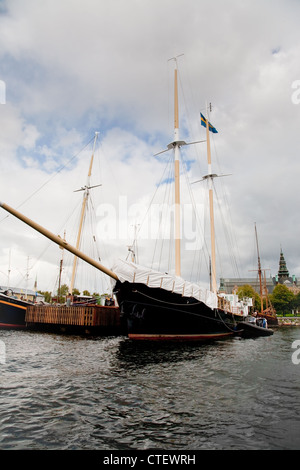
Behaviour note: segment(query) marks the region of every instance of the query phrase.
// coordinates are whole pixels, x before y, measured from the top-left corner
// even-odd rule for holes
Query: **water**
[[[237,338],[206,345],[139,346],[122,337],[90,339],[29,332],[0,331],[1,348],[0,363],[0,450],[145,450],[149,449],[194,450],[300,449],[300,366],[292,362],[292,342],[300,339],[300,328],[278,329],[272,337],[243,340]]]

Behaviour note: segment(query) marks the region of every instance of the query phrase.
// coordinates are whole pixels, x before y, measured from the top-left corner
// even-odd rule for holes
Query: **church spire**
[[[280,256],[279,264],[278,277],[278,281],[280,282],[285,280],[289,278],[289,272],[287,268],[285,259],[283,253],[282,249],[281,247]]]

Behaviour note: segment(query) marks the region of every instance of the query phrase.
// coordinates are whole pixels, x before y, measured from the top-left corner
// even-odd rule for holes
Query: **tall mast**
[[[25,299],[28,300],[28,287],[29,271],[29,255],[27,258],[27,262],[26,277],[26,284]]]
[[[9,289],[10,285],[10,280],[11,264],[11,248],[9,251],[9,262],[8,269],[7,284],[7,290]]]
[[[264,292],[266,303],[266,310],[268,310],[268,292],[266,282],[266,270],[264,270]]]
[[[258,241],[256,225],[255,223],[255,232],[257,249],[258,261],[258,271],[260,286],[261,307],[261,314],[263,311],[263,296],[262,279],[262,274],[260,257],[259,252]]]
[[[79,227],[76,244],[76,249],[79,249],[81,240],[82,232],[83,225],[86,207],[89,195],[90,183],[90,178],[92,173],[92,169],[96,142],[98,136],[98,132],[96,132],[95,135],[92,155],[91,157],[88,175],[87,179],[87,183],[85,187],[81,188],[84,192],[82,205],[81,212]],[[77,264],[78,259],[76,255],[74,258],[71,282],[69,290],[72,295],[73,292],[74,284],[75,280]]]
[[[63,260],[64,250],[61,246],[60,248],[62,249],[62,254],[60,262],[59,274],[58,291],[58,296],[57,294],[58,299],[58,303],[60,303],[61,293],[61,280],[63,265]],[[64,231],[64,241],[65,239],[66,231],[65,233]]]
[[[208,116],[206,119],[206,129],[207,149],[208,175],[204,178],[208,178],[209,197],[210,217],[211,239],[211,273],[212,291],[217,294],[216,270],[216,264],[215,241],[215,236],[214,217],[213,194],[213,187],[212,183],[213,179],[216,175],[212,175],[211,153],[210,144],[209,127]],[[207,117],[208,115],[208,106],[207,108]]]
[[[180,277],[181,273],[181,256],[180,251],[181,247],[180,238],[180,176],[179,159],[180,155],[179,136],[179,121],[178,98],[178,92],[177,63],[175,58],[175,65],[174,88],[174,152],[175,174],[175,275]]]
[[[179,162],[180,152],[180,148],[185,145],[189,145],[197,143],[202,142],[202,141],[187,143],[183,140],[179,140],[179,117],[178,94],[178,80],[177,61],[177,57],[185,54],[181,54],[178,56],[172,58],[168,60],[174,60],[175,64],[174,77],[174,141],[167,145],[167,149],[162,151],[155,154],[155,156],[170,150],[173,149],[174,153],[174,161],[175,167],[174,171],[175,177],[175,276],[181,276],[181,235],[180,206],[180,171]]]

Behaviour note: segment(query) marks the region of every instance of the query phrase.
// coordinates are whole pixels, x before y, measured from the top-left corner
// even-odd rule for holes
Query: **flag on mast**
[[[219,132],[207,121],[205,120],[207,119],[202,115],[204,114],[200,113],[201,119],[201,125],[205,127],[206,129],[206,122],[207,122],[208,122],[209,130],[210,131],[214,133],[218,133]]]

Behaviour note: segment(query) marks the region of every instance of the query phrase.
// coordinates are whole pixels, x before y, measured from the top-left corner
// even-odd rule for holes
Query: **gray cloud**
[[[232,220],[232,229],[237,242],[241,275],[246,276],[253,267],[254,221],[258,227],[262,260],[274,275],[278,269],[279,251],[282,246],[291,273],[299,275],[300,266],[298,250],[299,224],[297,216],[299,160],[299,122],[300,104],[292,101],[293,83],[299,79],[299,46],[298,32],[299,4],[294,1],[216,1],[212,3],[197,0],[107,1],[56,1],[10,0],[0,15],[0,74],[6,85],[6,105],[0,105],[1,199],[13,206],[20,206],[30,216],[54,231],[63,231],[67,208],[75,205],[73,190],[85,183],[90,151],[86,149],[84,157],[77,158],[51,181],[51,175],[81,149],[96,131],[100,131],[101,150],[105,156],[107,176],[111,178],[110,188],[103,188],[105,200],[117,205],[119,195],[127,195],[128,203],[149,202],[164,166],[164,159],[156,159],[151,155],[164,148],[172,138],[172,80],[173,64],[167,60],[178,54],[185,53],[178,61],[182,88],[180,102],[182,138],[196,140],[200,137],[199,112],[208,100],[214,104],[211,119],[219,132],[213,139],[214,171],[233,175],[216,182],[217,191],[222,196],[223,184],[229,201],[226,218]],[[27,256],[38,257],[40,252],[48,266],[39,261],[39,276],[44,289],[57,273],[57,249],[44,253],[45,241],[34,235],[20,235],[30,233],[17,221],[10,220],[1,219],[2,245],[0,252],[1,271],[6,272],[10,245]],[[189,176],[193,181],[207,172],[204,146],[192,150]],[[112,242],[114,254],[126,255],[128,239],[119,242]],[[222,266],[222,274],[232,276],[231,266],[228,259]],[[147,247],[141,241],[140,254],[147,253]],[[49,183],[24,203],[49,178]],[[227,252],[220,239],[220,252]]]

